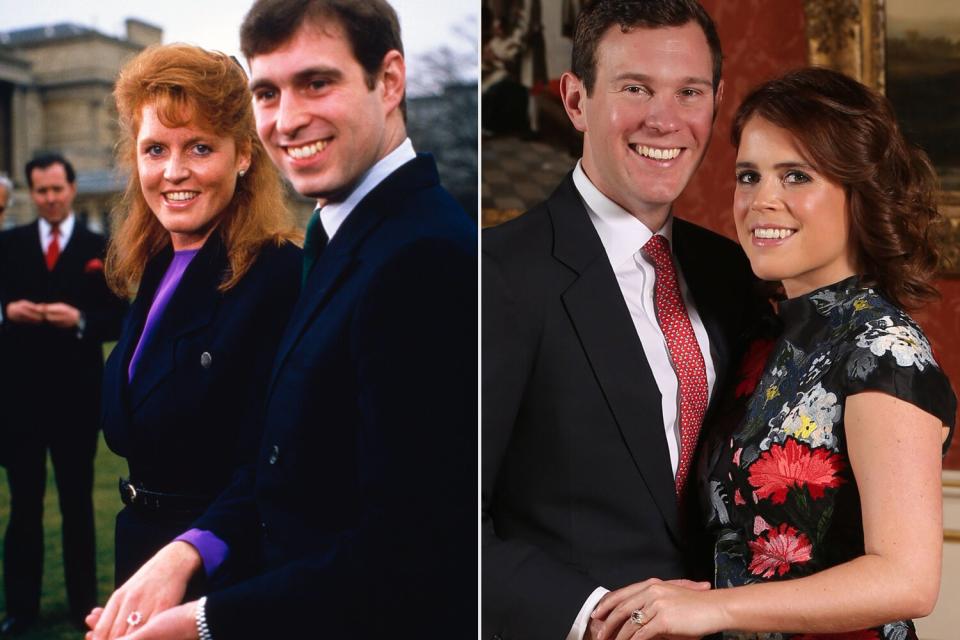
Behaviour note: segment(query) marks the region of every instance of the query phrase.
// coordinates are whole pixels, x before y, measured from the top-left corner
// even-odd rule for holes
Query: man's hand
[[[198,633],[195,618],[198,601],[192,601],[157,614],[146,623],[141,626],[131,627],[129,635],[123,636],[119,640],[198,640]],[[92,632],[88,632],[86,638],[89,640],[92,636]]]
[[[29,300],[22,299],[7,304],[5,316],[9,321],[27,324],[41,324],[44,320],[44,315],[43,308],[45,305],[35,303]]]
[[[50,303],[42,306],[44,318],[50,324],[59,328],[72,328],[78,326],[80,315],[79,309],[65,303]]]
[[[184,607],[176,607],[182,600],[191,577],[202,568],[202,559],[193,545],[176,540],[164,547],[148,561],[125,583],[112,594],[105,608],[94,609],[86,618],[86,624],[93,630],[86,635],[87,640],[113,640],[135,631],[127,622],[128,617],[135,611],[140,613],[142,628],[132,636],[138,640],[142,638],[197,638],[195,628],[192,635],[144,636],[139,635],[154,625],[150,624],[154,616],[158,617],[159,629],[179,629],[179,614],[172,613]],[[169,609],[172,614],[160,620],[159,614]],[[191,603],[190,622],[194,625],[192,615],[197,603]]]

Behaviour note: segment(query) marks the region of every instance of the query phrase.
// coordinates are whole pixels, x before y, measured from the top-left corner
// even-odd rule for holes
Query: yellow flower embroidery
[[[779,391],[776,385],[771,385],[766,391],[766,401],[770,401],[779,396]]]
[[[800,426],[796,434],[795,434],[798,438],[803,439],[809,438],[811,434],[815,431],[818,426],[816,422],[806,415],[800,415]]]
[[[867,309],[872,307],[866,300],[862,299],[858,299],[854,301],[854,310],[858,312]]]

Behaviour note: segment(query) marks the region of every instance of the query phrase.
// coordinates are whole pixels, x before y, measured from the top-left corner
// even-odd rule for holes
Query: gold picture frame
[[[886,38],[888,25],[887,21],[886,0],[805,0],[804,6],[807,22],[806,29],[809,63],[838,70],[884,93],[887,88]],[[941,230],[943,255],[942,274],[949,277],[960,277],[960,190],[947,188],[940,192],[940,210],[949,224]],[[960,3],[956,12],[960,19]]]

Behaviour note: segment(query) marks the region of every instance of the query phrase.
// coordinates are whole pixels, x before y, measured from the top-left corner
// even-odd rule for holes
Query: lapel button
[[[200,363],[203,368],[206,369],[210,368],[212,361],[212,357],[210,353],[205,351],[201,354],[200,359]]]

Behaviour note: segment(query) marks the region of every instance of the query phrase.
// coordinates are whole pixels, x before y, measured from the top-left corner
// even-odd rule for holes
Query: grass
[[[61,548],[61,520],[53,471],[48,459],[47,486],[44,503],[44,541],[45,549],[40,620],[31,632],[20,636],[24,640],[75,640],[84,636],[68,621],[69,611],[65,589]],[[117,477],[127,473],[126,462],[111,452],[101,437],[95,461],[94,499],[97,552],[97,569],[99,601],[102,605],[112,591],[114,562],[113,555],[115,515],[122,507],[117,488]],[[0,467],[0,526],[4,532],[9,519],[10,499],[5,470]],[[0,583],[0,611],[5,611],[5,593]],[[0,558],[4,551],[0,545]]]

